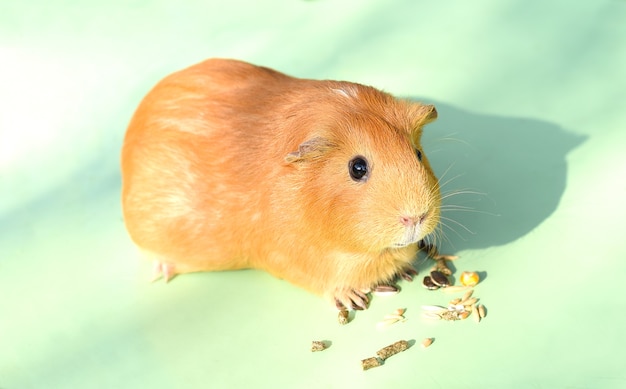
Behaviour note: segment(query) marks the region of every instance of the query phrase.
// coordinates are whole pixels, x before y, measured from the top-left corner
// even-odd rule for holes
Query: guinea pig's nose
[[[427,212],[418,216],[412,216],[404,215],[400,217],[400,220],[401,224],[407,227],[412,227],[423,223],[427,216]]]

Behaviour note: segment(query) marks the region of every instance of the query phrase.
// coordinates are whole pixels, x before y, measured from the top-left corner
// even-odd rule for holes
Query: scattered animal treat
[[[472,297],[474,289],[470,289],[464,294],[462,298],[458,299],[455,299],[452,301],[461,300],[455,304],[457,304],[468,300]],[[467,305],[466,303],[465,305]]]
[[[476,304],[474,304],[473,306],[472,304],[471,311],[475,322],[478,323],[480,322],[481,318],[478,308]]]
[[[437,271],[438,271],[448,276],[452,275],[452,271],[447,265],[447,261],[443,258],[437,258],[439,259],[434,259],[435,261],[435,266],[430,270]]]
[[[348,323],[349,321],[349,311],[344,309],[343,309],[338,312],[338,320],[339,324],[344,325]]]
[[[397,286],[393,285],[378,285],[371,290],[374,295],[381,296],[394,295],[398,293],[399,293],[399,289]]]
[[[459,280],[462,285],[467,286],[474,286],[478,284],[480,280],[480,278],[477,272],[473,272],[465,271],[461,273]]]
[[[477,307],[479,315],[481,319],[485,317],[486,315],[486,313],[484,305],[483,306],[482,304]]]
[[[429,290],[434,290],[439,289],[439,286],[435,284],[430,276],[425,276],[423,280],[422,285]]]
[[[441,290],[445,293],[452,294],[457,293],[471,289],[472,288],[468,286],[457,285],[453,286],[449,286]]]
[[[371,358],[363,359],[361,362],[362,368],[364,371],[372,368],[377,367],[382,365],[382,361],[375,357],[369,357]]]
[[[435,270],[430,273],[430,277],[433,283],[439,287],[446,287],[450,285],[450,282],[447,276],[441,272]]]
[[[421,342],[421,346],[422,348],[426,348],[428,347],[433,343],[434,339],[435,338],[426,338]]]
[[[326,343],[323,341],[312,341],[311,351],[313,352],[322,351],[326,349],[327,347]]]
[[[403,315],[406,310],[407,309],[401,308],[395,310],[392,314],[386,315],[383,320],[377,323],[377,327],[380,328],[384,328],[389,326],[400,321],[402,322],[406,321],[406,319]]]
[[[418,242],[418,248],[426,252],[428,256],[432,258],[435,262],[435,266],[432,270],[438,271],[448,276],[452,275],[452,271],[447,265],[447,261],[457,260],[458,256],[450,255],[441,255],[433,244],[428,244],[422,240],[423,241]]]
[[[435,305],[426,305],[422,306],[422,317],[430,319],[453,321],[462,320],[468,318],[473,313],[477,322],[484,316],[480,314],[481,306],[484,313],[484,306],[475,304],[480,300],[476,297],[472,297],[473,290],[469,289],[462,298],[456,298],[450,301],[448,307],[446,307]]]
[[[378,357],[383,361],[392,356],[400,352],[407,350],[409,347],[407,340],[401,340],[392,344],[381,349],[377,353]]]

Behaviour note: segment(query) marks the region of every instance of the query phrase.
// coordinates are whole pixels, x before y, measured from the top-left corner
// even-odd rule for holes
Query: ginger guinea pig
[[[441,199],[439,185],[419,144],[423,126],[437,118],[435,107],[398,99],[371,87],[349,82],[297,79],[267,68],[233,60],[211,59],[172,74],[158,83],[140,103],[127,129],[122,152],[122,198],[125,223],[133,242],[152,259],[166,280],[178,273],[257,268],[335,301],[340,308],[366,309],[370,290],[390,285],[395,279],[416,274],[411,265],[417,253],[417,243],[435,230],[439,222]]]

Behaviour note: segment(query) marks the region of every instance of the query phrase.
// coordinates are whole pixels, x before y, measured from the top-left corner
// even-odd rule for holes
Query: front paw
[[[413,281],[414,277],[418,275],[418,271],[412,266],[408,265],[405,267],[396,274],[395,279],[398,280],[401,278],[409,282]]]
[[[369,298],[365,292],[354,289],[342,289],[334,292],[333,296],[337,309],[342,310],[364,310],[368,308]]]

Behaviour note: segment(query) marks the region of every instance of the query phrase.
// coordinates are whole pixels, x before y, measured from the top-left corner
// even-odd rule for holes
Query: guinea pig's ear
[[[285,162],[289,164],[313,160],[321,157],[333,146],[332,142],[327,139],[320,137],[315,137],[308,140],[299,145],[298,150],[291,152],[285,156]]]
[[[438,116],[436,109],[434,105],[428,105],[418,104],[413,114],[413,123],[414,129],[418,129],[429,123],[433,122]]]

